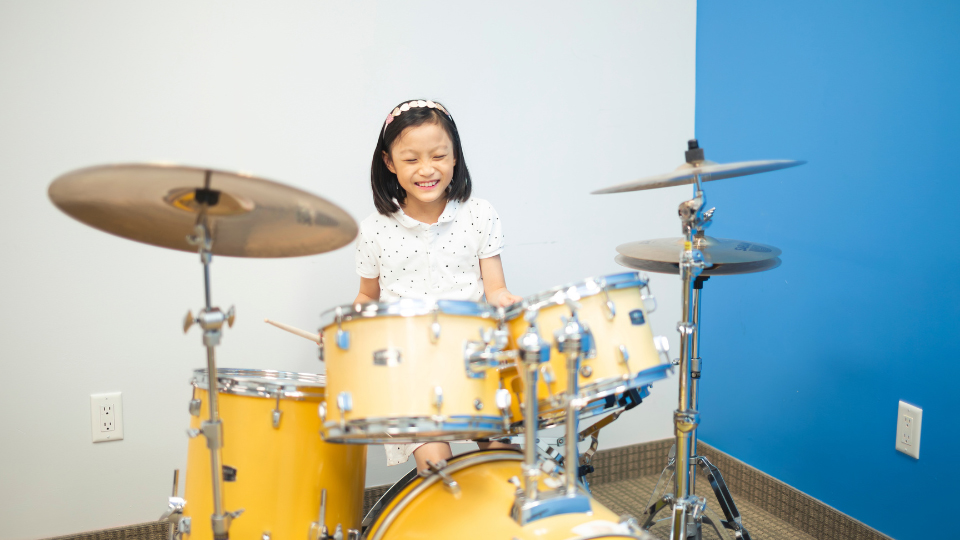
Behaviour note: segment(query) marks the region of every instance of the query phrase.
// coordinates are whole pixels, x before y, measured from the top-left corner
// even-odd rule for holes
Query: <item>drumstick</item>
[[[298,328],[264,318],[264,323],[265,322],[286,331],[307,339],[316,343],[320,343],[320,335],[305,331]]]

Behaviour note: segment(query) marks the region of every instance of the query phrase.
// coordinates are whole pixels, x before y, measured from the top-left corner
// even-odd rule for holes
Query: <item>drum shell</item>
[[[463,350],[468,341],[480,341],[481,331],[493,331],[497,325],[497,320],[475,316],[441,313],[411,316],[385,316],[344,321],[340,328],[349,333],[350,347],[345,351],[336,345],[337,324],[323,327],[324,353],[327,373],[326,426],[337,426],[342,420],[346,422],[404,418],[430,418],[438,414],[435,388],[442,388],[442,407],[439,414],[446,417],[484,417],[500,423],[495,401],[499,381],[496,369],[487,370],[481,378],[467,378]],[[394,365],[377,365],[374,360],[375,352],[393,349],[400,352],[400,362]],[[433,440],[454,440],[465,437],[485,436],[497,432],[492,431],[485,433],[421,433]],[[341,416],[336,397],[342,392],[350,392],[352,410]],[[366,441],[390,442],[403,440],[383,434],[371,433],[362,438]],[[431,338],[431,327],[435,317],[441,329],[439,338],[434,342]]]
[[[578,319],[591,331],[595,347],[595,356],[581,359],[581,370],[578,374],[579,394],[592,401],[614,393],[611,389],[619,384],[627,388],[635,386],[627,379],[647,370],[655,372],[654,379],[666,376],[666,367],[662,365],[644,307],[642,295],[639,287],[627,287],[579,299]],[[557,350],[554,333],[563,326],[562,317],[570,318],[570,308],[563,304],[551,304],[540,308],[536,321],[541,337],[551,344],[550,360],[542,365],[538,381],[538,403],[540,418],[562,420],[564,412],[561,398],[566,395],[568,377],[566,355]],[[523,370],[519,365],[501,370],[502,385],[512,393],[511,412],[513,423],[522,420],[523,387]],[[530,325],[523,317],[516,317],[507,322],[511,337],[511,347],[516,348],[518,340]],[[614,303],[616,314],[611,321],[607,316],[605,304],[608,297]],[[552,384],[546,384],[542,369],[551,369],[555,380]],[[629,362],[624,364],[619,348],[622,344],[628,352]],[[590,377],[584,376],[584,368],[590,371]]]
[[[236,481],[223,483],[223,503],[225,511],[245,510],[231,525],[230,532],[232,538],[261,538],[264,533],[270,533],[272,538],[307,538],[311,523],[318,519],[322,488],[327,490],[326,522],[331,531],[340,523],[346,529],[359,529],[362,516],[366,466],[366,447],[328,444],[320,438],[319,397],[304,400],[280,399],[281,420],[278,428],[273,428],[272,415],[277,403],[276,398],[235,395],[220,391],[218,400],[224,433],[223,464],[237,469]],[[186,505],[184,515],[191,518],[191,532],[183,537],[193,540],[211,540],[212,536],[210,517],[213,509],[209,451],[202,435],[189,440],[185,493]],[[207,389],[195,388],[195,397],[202,402],[201,417],[208,419]],[[191,416],[190,427],[198,430],[202,419]],[[323,388],[314,388],[314,392],[322,392]]]
[[[521,526],[509,516],[517,488],[507,480],[513,477],[522,477],[520,453],[507,450],[477,452],[456,456],[448,462],[448,469],[460,467],[449,474],[461,486],[459,495],[450,494],[441,481],[437,481],[423,489],[425,477],[416,478],[386,506],[365,535],[368,540],[460,538],[502,538],[558,540],[581,536],[572,532],[571,528],[593,521],[620,522],[618,515],[591,499],[591,512],[564,514],[541,519]],[[541,490],[550,489],[541,482]]]

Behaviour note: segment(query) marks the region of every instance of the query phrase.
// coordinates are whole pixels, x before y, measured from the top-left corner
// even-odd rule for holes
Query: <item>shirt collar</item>
[[[395,198],[393,202],[397,204],[399,208],[392,216],[402,225],[407,228],[413,228],[418,226],[429,227],[430,225],[421,222],[405,214],[402,208]],[[460,201],[448,199],[445,206],[444,210],[438,219],[438,223],[448,222],[454,220],[461,205]]]

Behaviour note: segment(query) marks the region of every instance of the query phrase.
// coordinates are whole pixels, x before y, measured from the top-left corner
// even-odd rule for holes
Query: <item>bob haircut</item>
[[[454,121],[446,114],[437,108],[423,107],[413,107],[397,116],[382,129],[372,160],[371,173],[371,183],[376,209],[381,215],[389,215],[398,211],[400,207],[393,199],[403,205],[407,196],[406,191],[400,187],[396,174],[389,171],[383,159],[384,152],[389,155],[392,145],[405,129],[431,123],[439,124],[446,132],[452,141],[454,154],[456,161],[451,182],[446,193],[447,200],[456,200],[463,202],[469,199],[472,191],[472,184],[462,149],[460,138]],[[410,99],[399,104],[410,103]]]

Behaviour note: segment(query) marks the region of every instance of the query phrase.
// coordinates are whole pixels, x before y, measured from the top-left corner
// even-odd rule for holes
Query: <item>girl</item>
[[[372,159],[371,182],[377,212],[361,222],[356,253],[357,272],[361,276],[360,291],[354,303],[389,302],[403,298],[444,299],[479,301],[484,295],[488,303],[503,307],[522,299],[507,290],[500,257],[503,238],[499,217],[489,202],[471,197],[471,182],[454,119],[442,104],[427,100],[414,100],[399,104],[386,118]],[[386,445],[388,465],[404,464],[413,452],[419,471],[427,470],[427,459],[433,463],[453,457],[448,443],[432,442],[424,444]],[[493,442],[479,442],[481,448],[509,446]]]

